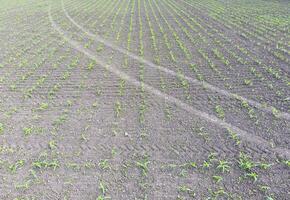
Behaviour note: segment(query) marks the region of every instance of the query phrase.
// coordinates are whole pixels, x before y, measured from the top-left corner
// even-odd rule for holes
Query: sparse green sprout
[[[53,140],[49,142],[49,147],[51,150],[56,148],[56,142]]]
[[[239,158],[239,162],[238,160],[239,166],[240,168],[246,171],[249,171],[257,165],[251,161],[247,155],[241,152]]]
[[[99,195],[96,200],[104,200],[111,199],[111,197],[103,196],[104,195]]]
[[[74,170],[80,170],[81,167],[80,164],[73,162],[68,162],[70,163],[66,163],[66,167]]]
[[[96,96],[100,96],[102,94],[102,90],[100,88],[96,88],[96,94],[95,92]]]
[[[201,81],[205,80],[204,79],[203,75],[199,73],[196,75],[198,80]]]
[[[244,108],[248,109],[250,107],[248,103],[248,102],[243,100],[241,103],[241,106]]]
[[[67,120],[68,116],[67,114],[63,114],[61,115],[53,122],[53,126],[56,126],[57,127],[61,125],[62,124]]]
[[[189,82],[186,80],[184,75],[179,71],[178,70],[178,75],[177,75],[179,80],[182,87],[186,89],[189,88]]]
[[[101,182],[99,184],[99,188],[102,194],[104,195],[106,191],[106,189],[105,185]]]
[[[182,169],[179,175],[182,177],[186,177],[188,174],[188,172],[184,169]]]
[[[236,144],[239,145],[241,141],[240,140],[237,134],[238,133],[236,133],[230,129],[229,128],[227,129],[229,136],[230,134],[230,138],[235,141]]]
[[[70,76],[71,75],[69,71],[67,71],[63,73],[62,78],[64,80],[68,79]]]
[[[18,160],[16,163],[12,164],[9,166],[9,170],[13,173],[15,173],[17,169],[22,168],[20,167],[24,166],[25,162],[24,160]]]
[[[102,181],[100,181],[99,185],[99,189],[101,194],[100,196],[99,194],[96,200],[101,200],[112,199],[110,197],[106,196],[106,193],[107,189],[105,185]]]
[[[66,102],[68,107],[71,107],[73,105],[73,101],[71,100],[67,100],[67,102]]]
[[[220,176],[214,176],[212,177],[216,183],[218,183],[224,179]]]
[[[142,122],[142,125],[145,121],[145,113],[147,109],[146,103],[144,99],[143,99],[139,107],[139,120],[141,124]]]
[[[33,127],[24,127],[23,130],[24,135],[27,136],[31,135],[33,132]]]
[[[216,112],[219,118],[224,119],[225,115],[223,108],[219,105],[218,104],[215,108],[215,112]]]
[[[180,186],[179,185],[178,191],[183,193],[187,193],[191,198],[192,196],[192,198],[196,196],[195,192],[190,188],[188,186],[184,185]]]
[[[208,156],[209,161],[211,162],[215,160],[216,160],[216,158],[217,154],[215,153],[210,153]]]
[[[125,86],[126,82],[124,79],[121,79],[119,85],[119,95],[122,96],[123,96],[125,91],[123,90],[125,90]]]
[[[197,166],[198,165],[194,162],[190,162],[180,165],[180,167],[189,168],[196,168]]]
[[[33,177],[33,178],[37,179],[37,175],[35,170],[32,169],[30,170],[29,171]]]
[[[36,169],[42,169],[53,168],[51,169],[56,170],[60,165],[58,160],[36,160],[38,161],[34,161],[32,164],[32,166]]]
[[[48,109],[48,103],[41,103],[39,108],[40,110],[44,110]]]
[[[251,86],[253,83],[251,82],[253,81],[249,79],[245,79],[244,82],[245,85],[247,85]]]
[[[73,68],[77,67],[78,63],[79,63],[79,59],[78,58],[74,58],[76,59],[72,60],[71,64],[70,62],[70,67]]]
[[[222,160],[220,160],[218,165],[217,167],[218,171],[219,169],[222,173],[229,172],[230,168],[229,162]]]
[[[10,90],[12,91],[16,90],[16,86],[17,85],[13,84],[11,85],[10,86]]]
[[[272,108],[272,113],[277,119],[279,117],[280,111],[273,107]]]
[[[211,194],[214,199],[218,199],[218,197],[223,196],[228,196],[228,193],[222,188],[219,189],[215,191],[212,191],[210,188],[209,190]]]
[[[119,117],[121,113],[122,109],[122,106],[120,102],[118,100],[115,104],[115,110],[114,108],[116,117]]]
[[[0,125],[0,135],[4,133],[4,126],[1,122]]]
[[[170,120],[172,117],[171,111],[169,106],[167,104],[166,107],[164,111],[166,119]]]
[[[190,63],[190,67],[189,65],[190,69],[194,72],[197,72],[197,65],[192,63],[191,65]]]
[[[117,150],[114,146],[111,151],[112,158],[113,157],[117,154]]]
[[[89,71],[93,70],[93,69],[96,64],[96,62],[94,61],[90,62],[88,65],[88,69]]]
[[[88,140],[85,134],[83,132],[81,135],[81,140],[87,142],[85,141],[89,141]]]
[[[273,164],[261,163],[260,162],[257,166],[262,169],[265,170],[270,168]]]
[[[248,173],[247,172],[246,177],[248,177],[254,180],[254,182],[257,181],[258,177],[258,174],[254,172],[250,172],[252,173]]]
[[[146,158],[142,159],[144,160],[136,161],[136,166],[140,168],[142,170],[142,174],[145,176],[147,176],[148,168],[148,166],[150,162],[147,157]]]
[[[105,200],[105,198],[101,195],[99,195],[96,200]]]
[[[206,128],[202,127],[197,130],[197,134],[203,138],[206,142],[209,140],[209,134],[205,131],[207,130],[203,130]]]
[[[92,107],[97,108],[98,106],[98,101],[95,101],[92,105]]]
[[[290,167],[290,160],[284,160],[283,162],[289,169]]]
[[[211,165],[212,164],[208,161],[204,161],[202,165],[203,168],[209,168]]]
[[[271,188],[269,186],[263,185],[259,185],[259,189],[263,192],[265,192],[269,190]]]
[[[266,200],[276,200],[274,198],[270,196],[266,196],[265,199]]]
[[[98,165],[101,169],[106,170],[107,169],[111,169],[110,165],[107,159],[103,160],[101,160]]]
[[[94,168],[95,166],[95,164],[90,162],[85,162],[84,167],[88,169]]]
[[[24,190],[30,189],[29,188],[31,184],[31,180],[26,180],[28,181],[23,182],[25,183],[15,184],[15,189],[23,189],[21,190],[25,189]]]
[[[56,160],[52,160],[54,161],[49,161],[51,162],[47,163],[47,167],[50,168],[54,169],[52,170],[56,170],[56,168],[58,168],[60,166],[58,161]]]

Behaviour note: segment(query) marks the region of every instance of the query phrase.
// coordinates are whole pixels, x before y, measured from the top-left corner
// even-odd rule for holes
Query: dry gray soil
[[[0,0],[0,200],[148,200],[185,200],[189,199],[208,200],[216,199],[251,200],[290,200],[290,5],[289,1],[239,0],[26,0]]]

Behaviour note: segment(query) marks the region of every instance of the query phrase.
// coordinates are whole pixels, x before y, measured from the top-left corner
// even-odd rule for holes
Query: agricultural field
[[[185,200],[189,199],[208,200],[290,200],[290,1],[282,0],[0,0],[0,200]]]

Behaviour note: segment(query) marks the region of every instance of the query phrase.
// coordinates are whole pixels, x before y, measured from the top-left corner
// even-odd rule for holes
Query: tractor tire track
[[[251,142],[266,149],[270,149],[274,152],[283,157],[290,158],[290,152],[288,148],[280,148],[278,147],[272,148],[270,143],[266,140],[260,137],[251,135],[245,131],[241,129],[223,121],[214,116],[200,111],[177,99],[173,97],[163,93],[155,88],[149,85],[142,83],[135,79],[129,76],[117,67],[113,65],[108,65],[92,52],[88,50],[83,47],[77,42],[69,38],[66,33],[62,31],[59,27],[54,21],[51,14],[51,7],[49,7],[48,12],[50,22],[53,28],[57,32],[76,50],[82,53],[91,59],[95,60],[98,64],[112,73],[121,78],[127,81],[133,85],[137,87],[143,86],[145,90],[154,95],[169,102],[194,115],[204,119],[210,122],[226,129],[230,129],[237,133],[241,138],[251,143]],[[163,67],[156,65],[137,56],[102,39],[97,36],[94,36],[101,42],[108,46],[112,46],[117,50],[131,57],[152,67],[157,68],[161,70],[174,76],[178,76],[176,73]],[[228,96],[238,96],[228,92],[214,87],[214,86],[209,85],[219,91],[219,93],[223,93]],[[283,115],[279,115],[287,119],[290,118],[288,113]],[[196,83],[201,83],[194,79],[188,78]],[[206,87],[207,84],[202,83]],[[256,102],[255,102],[258,105],[263,106]],[[271,108],[266,108],[267,111]]]
[[[178,77],[178,74],[174,71],[162,66],[159,66],[155,64],[150,61],[144,59],[129,51],[118,46],[107,40],[106,40],[98,35],[94,34],[90,32],[80,25],[70,16],[66,10],[64,5],[63,0],[61,0],[62,8],[66,16],[75,26],[81,30],[87,35],[96,41],[100,42],[109,47],[121,53],[126,55],[131,58],[140,62],[152,68],[158,69],[163,72],[172,76],[177,77]],[[248,99],[237,94],[233,93],[227,91],[212,85],[206,82],[197,80],[197,79],[192,78],[185,75],[184,78],[185,79],[190,82],[194,84],[200,85],[215,92],[219,93],[225,96],[241,100],[247,102],[248,104],[253,106],[265,112],[272,113],[273,113],[274,108],[276,111],[277,109],[271,106],[267,106],[263,105],[260,103],[253,100]],[[276,117],[281,118],[290,121],[290,114],[286,112],[281,112],[280,110]]]

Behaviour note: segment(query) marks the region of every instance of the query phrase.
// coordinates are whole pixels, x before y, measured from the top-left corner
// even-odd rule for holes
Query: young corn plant
[[[181,193],[183,193],[188,194],[190,198],[194,198],[196,195],[196,194],[193,189],[192,189],[189,187],[185,185],[182,185],[178,187],[178,191]]]
[[[115,109],[114,107],[115,112],[115,116],[118,117],[120,117],[122,110],[122,106],[120,102],[121,101],[117,101],[115,104]]]
[[[102,200],[111,199],[111,197],[107,196],[106,197],[107,187],[102,181],[100,181],[99,186],[99,190],[101,194],[99,195],[98,196],[96,200]]]
[[[1,122],[0,124],[0,134],[1,136],[4,132],[4,126]]]
[[[218,105],[215,107],[215,111],[218,117],[222,119],[226,118],[225,117],[225,113],[222,107],[223,106]]]
[[[148,176],[147,175],[149,168],[150,161],[149,161],[147,156],[141,160],[137,161],[136,162],[136,166],[142,171],[142,175],[144,176]]]
[[[223,173],[229,172],[231,167],[230,166],[228,161],[223,160],[219,160],[217,167],[217,169],[221,171]]]

